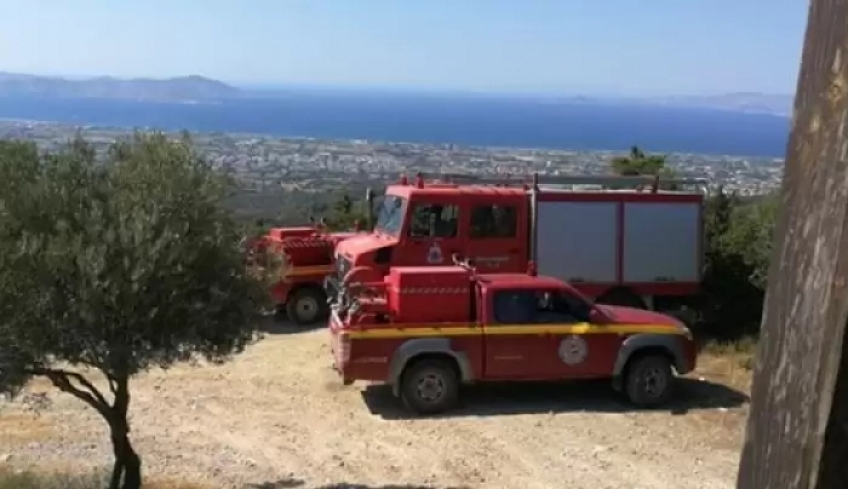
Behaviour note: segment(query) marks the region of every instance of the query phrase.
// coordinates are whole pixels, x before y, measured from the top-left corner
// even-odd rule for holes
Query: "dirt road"
[[[655,489],[730,488],[733,484],[746,406],[739,394],[709,382],[689,381],[683,387],[683,400],[673,411],[629,412],[611,397],[605,385],[585,385],[476,388],[470,392],[465,406],[453,416],[439,419],[405,419],[391,395],[383,389],[341,386],[330,369],[324,330],[292,334],[272,334],[231,363],[216,367],[182,367],[166,372],[154,372],[137,379],[132,386],[132,437],[148,476],[189,479],[213,487],[302,488],[357,487],[447,488],[452,487],[521,488]],[[53,405],[38,418],[19,403],[0,405],[0,463],[74,468],[105,466],[111,458],[104,425],[94,412],[77,401],[36,382],[30,391],[48,391]]]

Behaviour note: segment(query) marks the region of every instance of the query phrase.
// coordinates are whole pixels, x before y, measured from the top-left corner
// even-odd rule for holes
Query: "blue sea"
[[[523,98],[442,96],[427,96],[407,94],[336,94],[307,92],[266,99],[256,98],[236,99],[214,104],[187,104],[85,99],[0,98],[0,118],[52,121],[74,124],[215,132],[260,133],[279,136],[490,146],[587,150],[624,150],[635,144],[651,152],[680,152],[771,157],[783,157],[790,125],[787,117],[716,110],[588,102],[543,101]]]

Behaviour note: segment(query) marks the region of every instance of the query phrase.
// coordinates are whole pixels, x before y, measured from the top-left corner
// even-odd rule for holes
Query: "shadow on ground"
[[[286,478],[278,481],[247,485],[245,489],[288,489],[292,488],[313,489],[467,489],[469,488],[458,486],[438,486],[407,484],[370,485],[366,484],[338,483],[334,483],[317,486],[307,486],[304,480],[293,478]]]
[[[608,413],[620,413],[638,410],[626,402],[621,394],[612,391],[609,381],[586,381],[563,383],[501,383],[481,384],[464,388],[459,407],[435,418],[551,413],[585,412]],[[750,400],[746,394],[721,384],[689,378],[680,378],[676,398],[670,405],[653,410],[679,415],[695,410],[739,407]],[[363,400],[371,413],[386,419],[404,419],[413,417],[392,394],[390,388],[380,385],[372,385],[362,391]]]
[[[307,326],[299,326],[294,323],[284,316],[277,316],[271,313],[261,316],[259,328],[262,333],[273,335],[285,335],[298,334],[313,331],[320,329],[326,328],[327,322],[323,321]]]

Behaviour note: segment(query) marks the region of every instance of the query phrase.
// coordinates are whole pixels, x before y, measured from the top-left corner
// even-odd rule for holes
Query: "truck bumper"
[[[332,367],[335,372],[341,377],[342,383],[345,386],[349,386],[354,383],[354,379],[345,376],[343,368],[334,360]]]
[[[342,348],[339,342],[339,337],[336,330],[339,324],[339,320],[336,311],[333,310],[330,315],[329,325],[328,329],[330,337],[330,348],[332,357],[331,368],[341,377],[343,385],[348,386],[354,383],[354,379],[346,374],[344,362],[345,362],[344,354],[341,350]]]

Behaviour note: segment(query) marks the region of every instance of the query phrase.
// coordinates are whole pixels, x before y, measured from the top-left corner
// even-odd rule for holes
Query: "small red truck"
[[[393,267],[381,283],[361,284],[351,291],[351,303],[345,310],[334,306],[329,321],[333,366],[347,386],[357,380],[387,383],[408,408],[419,414],[434,414],[451,409],[458,401],[461,385],[485,381],[543,381],[606,378],[635,405],[648,407],[662,404],[673,396],[674,372],[685,375],[696,367],[697,347],[689,330],[678,319],[658,313],[634,308],[595,304],[564,280],[532,274],[476,274],[471,267],[456,265],[429,267]]]
[[[280,275],[270,292],[279,312],[284,313],[297,324],[311,324],[325,319],[328,311],[327,300],[322,284],[325,277],[336,270],[333,262],[334,250],[338,243],[358,233],[354,232],[329,233],[319,225],[293,227],[273,228],[250,244],[248,251],[249,257],[253,263],[265,266],[271,261],[268,255],[273,254],[280,258],[279,269]]]

